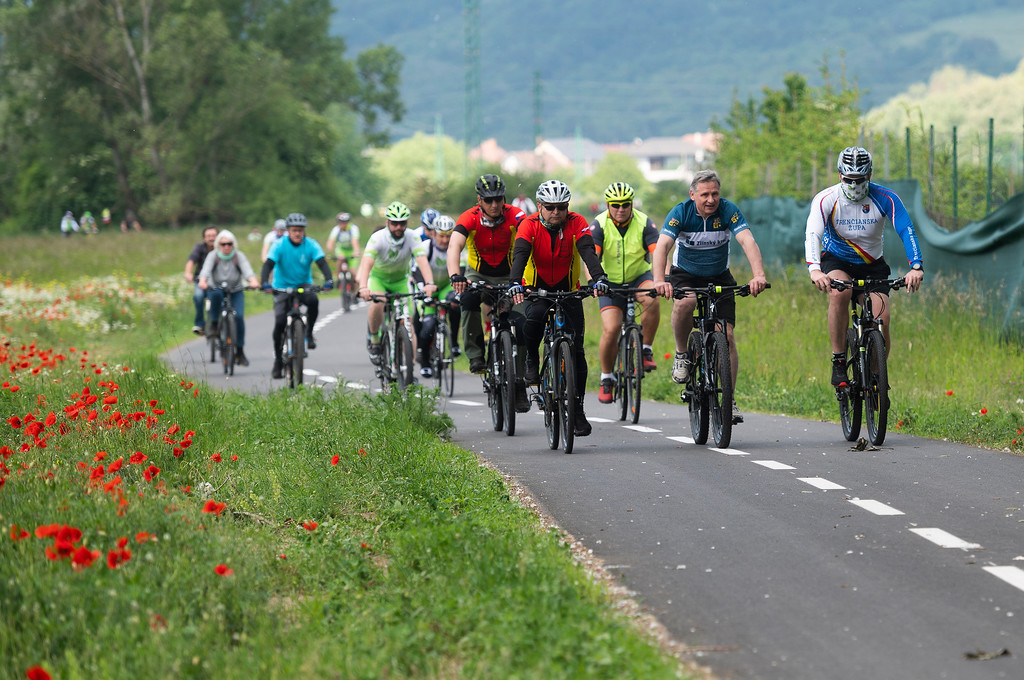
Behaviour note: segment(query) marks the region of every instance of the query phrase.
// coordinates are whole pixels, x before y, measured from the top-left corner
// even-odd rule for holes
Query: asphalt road
[[[750,413],[734,430],[732,448],[723,450],[691,444],[686,406],[645,402],[637,427],[616,421],[616,407],[599,404],[588,394],[586,410],[595,428],[591,437],[577,439],[573,455],[549,450],[538,410],[519,415],[514,438],[493,431],[478,377],[459,373],[455,397],[442,403],[458,427],[453,439],[522,483],[547,513],[598,556],[638,601],[720,678],[811,679],[836,678],[1024,678],[1024,460],[1010,454],[890,433],[882,449],[853,451],[836,424]],[[322,299],[317,348],[306,361],[307,381],[323,387],[377,388],[365,351],[365,310],[341,314],[336,294]],[[164,358],[183,372],[220,387],[260,392],[284,386],[270,379],[270,313],[249,318],[247,353],[253,365],[225,379],[219,365],[205,362],[205,345],[197,339],[170,352]]]

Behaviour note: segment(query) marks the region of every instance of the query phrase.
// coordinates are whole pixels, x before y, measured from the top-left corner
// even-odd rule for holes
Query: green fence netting
[[[930,219],[923,207],[920,184],[915,180],[880,182],[899,194],[911,216],[921,243],[926,271],[950,277],[958,286],[976,285],[991,296],[996,313],[1000,315],[1003,334],[1020,340],[1024,337],[1024,194],[1018,194],[983,220],[971,223],[955,232],[945,230]],[[761,197],[737,202],[752,228],[767,268],[804,265],[804,234],[810,202],[778,197]],[[908,266],[901,242],[889,225],[885,240],[885,256],[895,274],[906,273]]]

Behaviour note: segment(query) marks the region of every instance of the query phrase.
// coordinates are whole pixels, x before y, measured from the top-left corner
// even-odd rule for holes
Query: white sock
[[[610,373],[606,373],[602,372],[601,375],[601,379],[602,381],[608,379],[613,381],[614,383],[615,379],[615,378],[614,374]]]

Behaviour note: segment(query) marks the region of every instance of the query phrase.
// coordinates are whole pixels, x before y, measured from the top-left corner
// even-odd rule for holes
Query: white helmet
[[[869,185],[868,178],[872,171],[872,159],[870,153],[862,147],[848,147],[838,154],[837,169],[841,176],[841,181],[840,185],[843,195],[852,202],[861,202],[866,198],[869,192]]]
[[[282,232],[286,230],[286,221],[283,219],[277,219],[274,224],[274,230]]]
[[[435,232],[442,233],[451,233],[455,226],[455,221],[452,217],[445,215],[440,215],[433,220],[432,228]]]
[[[564,204],[569,202],[571,198],[571,192],[569,188],[565,183],[558,180],[548,180],[540,184],[536,193],[536,199],[538,203],[551,204]]]

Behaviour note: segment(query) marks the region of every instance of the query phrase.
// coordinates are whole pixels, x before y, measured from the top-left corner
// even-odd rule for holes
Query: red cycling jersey
[[[525,215],[521,209],[505,204],[503,208],[503,220],[497,226],[487,226],[482,223],[483,215],[479,205],[467,210],[459,216],[454,231],[466,236],[467,261],[470,268],[486,276],[503,276],[509,274],[511,255],[511,250],[518,226]]]
[[[591,277],[596,279],[605,276],[594,246],[589,223],[582,215],[570,211],[565,225],[554,236],[541,222],[539,213],[532,215],[521,222],[516,237],[511,276],[512,280],[520,280],[527,286],[543,288],[549,290],[576,290],[579,286],[581,256],[586,263]]]

